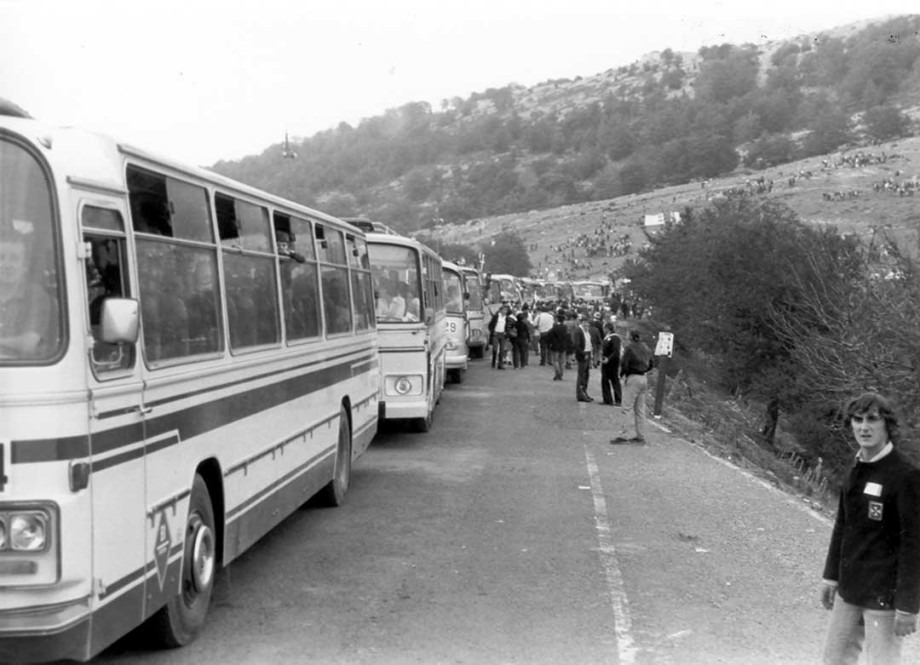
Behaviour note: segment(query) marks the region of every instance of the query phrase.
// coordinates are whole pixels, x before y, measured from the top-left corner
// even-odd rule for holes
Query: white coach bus
[[[444,324],[445,344],[445,366],[447,374],[455,383],[461,383],[468,366],[469,349],[467,342],[469,335],[469,323],[467,319],[466,306],[469,298],[464,275],[459,266],[451,262],[444,261],[443,266],[443,282],[445,293],[445,320]]]
[[[350,480],[351,465],[377,433],[379,372],[370,266],[363,232],[338,220],[198,168],[186,167],[88,132],[47,127],[29,118],[0,116],[0,643],[0,662],[87,660],[143,621],[163,645],[178,646],[193,640],[204,624],[216,573],[318,491],[333,505],[341,503]]]
[[[440,398],[445,381],[445,305],[441,258],[436,252],[414,239],[393,234],[367,233],[367,240],[376,297],[376,308],[381,368],[380,417],[386,420],[410,420],[418,431],[427,432],[432,425],[434,409]]]

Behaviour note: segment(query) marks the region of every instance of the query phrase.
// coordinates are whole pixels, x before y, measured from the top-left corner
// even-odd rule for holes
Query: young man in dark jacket
[[[556,317],[555,323],[547,335],[547,344],[550,356],[550,360],[555,372],[553,380],[562,381],[563,377],[566,358],[569,348],[569,331],[565,324],[565,315],[560,313]]]
[[[573,333],[574,339],[574,351],[577,364],[576,399],[580,402],[591,402],[595,401],[587,394],[593,351],[590,322],[586,314],[581,314],[579,318],[579,324]]]
[[[850,401],[844,410],[859,448],[855,462],[841,489],[838,510],[824,569],[820,598],[825,608],[832,611],[824,652],[824,663],[856,663],[864,644],[869,663],[899,663],[903,637],[915,633],[920,605],[920,472],[897,449],[898,421],[890,402],[883,396],[869,392]]]
[[[606,334],[601,345],[601,375],[602,395],[604,404],[620,406],[622,401],[622,389],[619,374],[620,366],[621,340],[615,331],[615,324],[608,321],[605,325]]]

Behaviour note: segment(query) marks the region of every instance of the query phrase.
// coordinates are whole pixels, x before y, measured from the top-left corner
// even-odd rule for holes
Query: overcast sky
[[[283,140],[286,131],[295,137],[307,137],[345,121],[351,124],[412,101],[427,101],[438,111],[441,100],[514,83],[530,86],[552,78],[588,76],[631,62],[654,50],[697,51],[702,45],[771,41],[862,20],[918,12],[917,0],[421,0],[0,0],[0,94],[44,121],[93,129],[199,166],[256,153]]]

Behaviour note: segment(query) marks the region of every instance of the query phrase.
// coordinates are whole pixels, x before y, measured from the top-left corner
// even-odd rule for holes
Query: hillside
[[[405,232],[489,217],[639,195],[665,186],[727,176],[742,166],[758,170],[855,145],[868,145],[913,135],[920,93],[920,15],[874,20],[767,44],[729,44],[701,47],[697,53],[679,53],[665,47],[632,63],[589,76],[546,81],[530,88],[515,84],[441,101],[440,111],[423,102],[411,102],[351,126],[346,123],[289,146],[272,145],[259,155],[213,165],[216,171],[271,192],[343,217],[366,216]],[[284,159],[285,146],[298,153],[298,159]]]
[[[905,139],[809,158],[758,171],[742,169],[726,177],[662,188],[649,192],[543,210],[474,219],[465,224],[437,226],[418,235],[440,244],[484,245],[500,233],[511,231],[520,234],[531,248],[530,262],[544,279],[549,271],[563,272],[556,279],[601,279],[613,273],[647,241],[643,227],[644,216],[683,210],[687,207],[698,207],[719,196],[766,196],[788,204],[807,224],[835,226],[842,233],[854,233],[867,240],[876,232],[885,232],[906,249],[917,250],[920,223],[920,162],[920,136]],[[631,251],[621,256],[588,256],[585,248],[575,246],[579,237],[591,238],[603,228],[609,228],[612,239],[627,235],[631,241]],[[559,247],[567,243],[581,266],[573,267],[571,260],[561,261]],[[767,188],[772,180],[772,190],[757,194],[760,177]],[[890,186],[895,183],[905,186],[900,191]]]

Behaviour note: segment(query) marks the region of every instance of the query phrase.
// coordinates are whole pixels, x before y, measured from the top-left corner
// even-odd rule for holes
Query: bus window
[[[287,255],[283,256],[279,253],[280,273],[282,293],[282,306],[286,331],[286,338],[290,341],[319,337],[321,330],[321,314],[319,310],[319,298],[318,273],[312,228],[309,221],[276,212],[273,217],[276,236],[280,233],[287,234],[290,249],[302,258],[302,262]]]
[[[128,166],[127,177],[132,224],[136,234],[137,267],[139,279],[144,358],[151,364],[207,353],[219,352],[223,347],[220,324],[216,253],[206,190],[202,187],[133,166]]]
[[[0,139],[0,362],[29,362],[48,361],[59,353],[63,341],[58,259],[53,222],[51,190],[45,173],[38,161],[26,150],[10,140]]]
[[[111,344],[102,342],[99,338],[100,314],[104,300],[111,297],[120,298],[129,297],[130,292],[127,277],[123,219],[118,211],[91,206],[85,206],[82,212],[83,239],[91,249],[86,261],[87,299],[88,317],[94,342],[90,355],[92,370],[98,375],[114,371],[128,369],[134,365],[135,344]],[[95,230],[120,232],[118,236],[101,234]]]
[[[317,248],[321,263],[321,274],[323,294],[323,306],[325,317],[327,334],[345,333],[352,331],[352,312],[350,301],[346,253],[343,235],[340,231],[317,224],[316,229]]]
[[[274,258],[267,212],[265,208],[221,194],[215,194],[215,203],[220,240],[223,247],[223,264],[227,298],[230,344],[232,350],[258,345],[275,344],[281,341]]]
[[[348,246],[348,258],[351,269],[354,314],[357,331],[372,329],[374,325],[374,301],[370,267],[366,243],[362,240],[350,235],[346,238]]]

